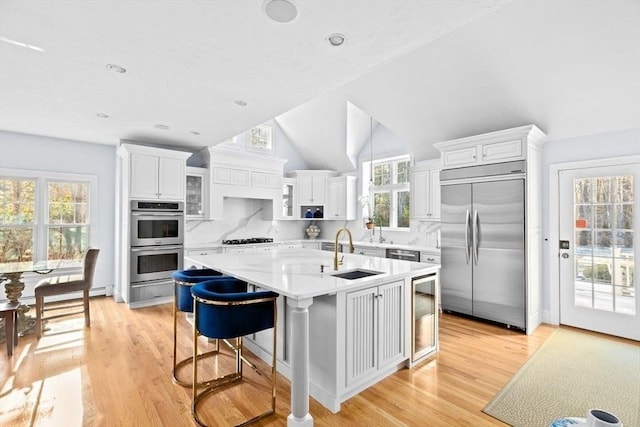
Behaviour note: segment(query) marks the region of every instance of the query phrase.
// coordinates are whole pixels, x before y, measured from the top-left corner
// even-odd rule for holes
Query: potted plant
[[[375,220],[374,215],[371,214],[369,200],[369,196],[367,195],[363,195],[359,197],[359,200],[363,208],[366,208],[365,223],[366,228],[369,229],[373,229],[375,224]]]

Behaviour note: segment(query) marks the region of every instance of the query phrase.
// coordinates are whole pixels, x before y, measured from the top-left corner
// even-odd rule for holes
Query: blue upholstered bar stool
[[[270,291],[247,292],[247,284],[216,280],[211,280],[194,285],[191,290],[194,301],[194,320],[193,390],[192,415],[197,424],[201,426],[207,425],[201,420],[197,410],[199,402],[208,395],[220,391],[222,386],[242,379],[242,363],[244,362],[264,378],[269,377],[243,356],[242,336],[273,328],[273,342],[271,372],[271,408],[262,413],[237,425],[245,425],[255,422],[275,413],[276,397],[276,348],[277,302],[278,294]],[[236,359],[236,367],[235,372],[225,375],[198,392],[198,339],[200,335],[215,339],[220,339],[235,351]],[[234,344],[228,341],[233,338]]]
[[[176,271],[171,275],[174,282],[174,297],[173,318],[174,322],[173,329],[173,381],[177,384],[186,387],[192,387],[192,382],[179,379],[177,373],[180,368],[192,362],[191,356],[181,361],[177,361],[177,318],[179,312],[188,313],[193,313],[193,301],[190,290],[192,285],[203,281],[212,280],[228,276],[222,276],[220,272],[210,269],[190,269]],[[216,350],[200,357],[205,357],[209,355],[213,355],[218,349],[216,344]]]

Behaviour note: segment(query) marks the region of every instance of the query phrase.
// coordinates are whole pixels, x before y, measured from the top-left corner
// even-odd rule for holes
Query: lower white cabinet
[[[277,249],[278,245],[276,244],[270,244],[264,245],[240,245],[228,247],[224,247],[223,253],[232,254],[258,253],[270,252]]]
[[[386,254],[386,250],[384,248],[380,248],[368,246],[362,246],[354,245],[354,253],[362,255],[376,257],[385,258]]]
[[[313,249],[320,249],[320,242],[315,241],[313,242],[304,242],[304,241],[301,243],[302,247],[302,248]]]
[[[230,254],[238,254],[253,253],[257,252],[255,246],[239,245],[235,247],[228,247],[224,248],[223,253]]]
[[[441,256],[439,252],[438,253],[434,253],[426,251],[422,251],[420,255],[420,262],[427,263],[431,263],[440,264],[441,262]]]
[[[350,386],[362,380],[366,379],[380,369],[399,362],[403,360],[405,355],[404,332],[405,328],[404,315],[405,309],[404,280],[358,291],[347,293],[346,298],[346,385]]]

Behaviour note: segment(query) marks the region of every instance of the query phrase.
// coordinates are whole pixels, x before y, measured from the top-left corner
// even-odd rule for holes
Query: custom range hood
[[[272,201],[271,207],[272,211],[272,218],[276,219],[282,216],[282,189],[283,167],[287,160],[267,155],[216,147],[208,147],[209,163],[208,161],[210,187],[209,196],[210,219],[222,219],[225,198],[232,198],[266,200]]]

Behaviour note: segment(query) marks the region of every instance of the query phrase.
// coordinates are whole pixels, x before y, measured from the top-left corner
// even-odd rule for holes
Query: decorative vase
[[[368,222],[365,224],[367,229],[373,229],[374,227],[374,223],[372,222]]]
[[[307,227],[305,231],[309,239],[315,239],[319,235],[321,230],[320,229],[317,225],[312,224]]]

